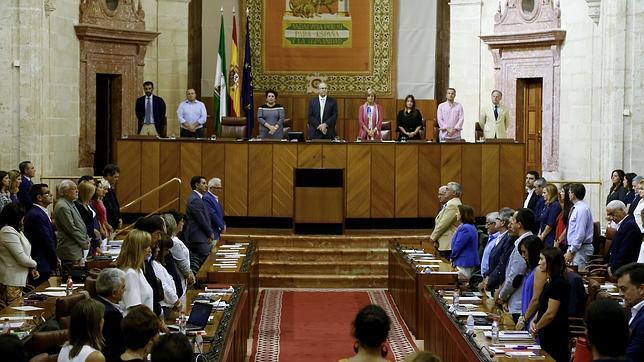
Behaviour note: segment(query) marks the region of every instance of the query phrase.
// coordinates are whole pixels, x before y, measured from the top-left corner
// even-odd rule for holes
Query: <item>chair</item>
[[[392,139],[392,134],[391,125],[392,121],[383,121],[381,125],[381,140],[386,141],[384,140],[388,141]]]
[[[291,131],[292,127],[292,120],[289,118],[285,118],[283,126],[283,139],[288,139],[288,132]]]
[[[483,130],[480,125],[479,122],[476,122],[475,125],[475,140],[483,139],[484,138],[484,134]]]
[[[92,276],[88,276],[85,281],[84,289],[89,293],[92,298],[96,298],[97,297],[96,286],[96,278]]]
[[[222,117],[221,132],[219,136],[220,138],[224,138],[245,139],[247,136],[247,121],[246,117]]]
[[[32,333],[30,337],[25,344],[25,349],[29,356],[36,356],[42,354],[58,354],[62,346],[68,339],[68,329],[60,329],[62,330],[48,331],[41,331]]]
[[[69,326],[71,312],[74,306],[80,301],[86,298],[87,295],[80,293],[67,296],[61,297],[56,300],[56,308],[55,315],[61,329],[67,329]]]

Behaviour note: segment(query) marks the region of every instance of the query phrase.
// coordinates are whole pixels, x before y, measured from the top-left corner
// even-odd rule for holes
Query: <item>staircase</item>
[[[396,241],[409,245],[420,245],[421,240],[426,240],[428,236],[418,235],[410,236],[392,235],[388,236],[378,235],[341,235],[337,236],[319,235],[302,236],[298,235],[252,235],[226,234],[221,237],[226,241],[255,240],[259,252],[260,274],[260,287],[301,288],[386,288],[388,275],[388,246],[391,241]]]

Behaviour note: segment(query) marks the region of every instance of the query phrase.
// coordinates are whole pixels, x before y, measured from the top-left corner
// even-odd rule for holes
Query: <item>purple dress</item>
[[[523,316],[526,312],[531,300],[533,295],[533,291],[535,272],[536,268],[533,268],[527,276],[523,284],[522,295],[522,303],[521,310]],[[525,320],[525,325],[524,329],[528,331],[530,324],[531,320],[534,318],[534,314],[529,320]]]

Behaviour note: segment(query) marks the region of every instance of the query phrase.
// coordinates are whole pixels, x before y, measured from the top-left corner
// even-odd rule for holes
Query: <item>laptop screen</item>
[[[292,132],[288,132],[287,136],[289,141],[297,140],[299,142],[304,142],[305,140],[303,132],[295,131],[290,131]]]
[[[212,311],[213,305],[206,303],[201,303],[197,302],[193,304],[191,312],[187,323],[193,325],[202,327],[206,325],[209,317]]]

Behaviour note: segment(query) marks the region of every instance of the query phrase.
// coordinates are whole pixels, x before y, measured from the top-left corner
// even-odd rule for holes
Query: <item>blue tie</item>
[[[152,112],[151,97],[146,97],[145,114],[144,124],[151,124],[152,122]]]

